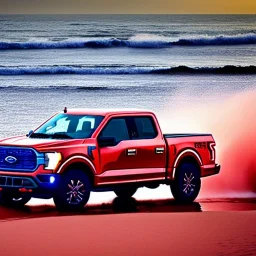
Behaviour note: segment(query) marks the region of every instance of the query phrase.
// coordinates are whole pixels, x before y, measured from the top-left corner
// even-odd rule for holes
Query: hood
[[[80,145],[86,143],[90,144],[94,142],[94,140],[89,138],[90,139],[47,139],[29,138],[25,136],[19,136],[17,137],[13,137],[0,140],[0,146],[7,146],[14,147],[12,146],[23,147],[29,147],[40,150],[41,149],[46,149],[60,147],[71,146],[75,146]]]

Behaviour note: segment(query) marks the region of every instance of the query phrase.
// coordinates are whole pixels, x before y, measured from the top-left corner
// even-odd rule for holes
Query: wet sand
[[[43,201],[47,203],[37,205],[29,204],[19,209],[0,207],[0,229],[1,237],[0,241],[1,255],[13,256],[21,253],[28,256],[33,255],[41,256],[50,255],[72,255],[76,254],[97,256],[120,255],[124,256],[137,255],[216,255],[256,255],[256,198],[210,199],[203,199],[188,205],[180,205],[169,199],[153,200],[137,200],[132,198],[124,202],[116,197],[112,202],[103,204],[89,204],[79,213],[65,212],[58,212],[50,201]]]
[[[256,234],[255,230],[256,218],[256,211],[240,212],[214,212],[192,213],[160,213],[118,214],[82,216],[73,216],[29,219],[23,220],[4,222],[0,223],[1,234],[1,238],[0,242],[2,255],[14,256],[19,254],[43,256],[48,255],[83,255],[102,256],[109,255],[113,256],[148,255],[180,255],[184,256],[189,255],[256,255]]]
[[[256,198],[238,198],[202,199],[190,204],[182,205],[183,204],[178,204],[172,199],[144,200],[137,200],[134,198],[123,200],[117,197],[108,203],[96,204],[88,204],[81,212],[61,212],[57,211],[52,201],[53,200],[38,200],[36,205],[33,201],[22,207],[17,209],[0,206],[0,221],[8,221],[17,219],[32,218],[48,217],[82,215],[103,215],[108,214],[131,213],[165,213],[188,212],[205,212],[212,211],[216,212],[229,211],[256,211]]]

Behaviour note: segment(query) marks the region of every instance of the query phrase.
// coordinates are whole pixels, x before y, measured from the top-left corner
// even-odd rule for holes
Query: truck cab
[[[139,187],[157,188],[161,183],[170,186],[173,196],[177,201],[185,203],[195,200],[201,188],[201,178],[219,173],[220,167],[215,161],[215,142],[211,134],[163,134],[155,114],[146,110],[127,110],[65,109],[61,112],[57,113],[29,134],[0,140],[0,183],[1,203],[8,205],[23,205],[29,201],[31,197],[44,198],[53,198],[58,209],[81,209],[88,202],[91,191],[113,191],[121,198],[131,197]]]

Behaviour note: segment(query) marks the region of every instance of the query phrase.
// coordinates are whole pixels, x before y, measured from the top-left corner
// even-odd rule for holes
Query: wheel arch
[[[81,156],[76,156],[78,157],[72,157],[66,160],[60,167],[57,172],[57,173],[62,174],[71,170],[80,170],[87,174],[90,180],[92,185],[94,186],[94,184],[95,178],[94,180],[96,170],[94,166],[90,160],[86,158]]]
[[[191,149],[187,149],[179,153],[175,160],[174,165],[172,176],[173,181],[174,180],[177,172],[180,166],[185,163],[189,163],[193,164],[197,167],[201,177],[201,171],[202,161],[200,156],[195,150]]]

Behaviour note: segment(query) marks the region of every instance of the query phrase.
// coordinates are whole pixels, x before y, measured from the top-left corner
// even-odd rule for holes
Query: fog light
[[[50,179],[50,183],[54,183],[55,181],[55,177],[51,176]]]

